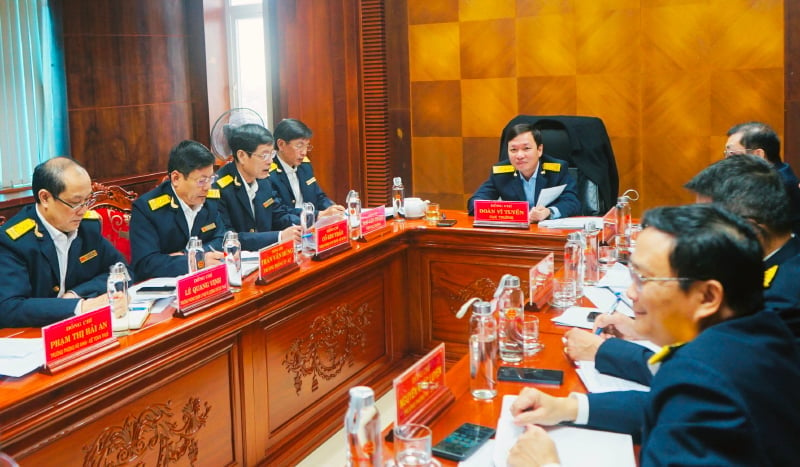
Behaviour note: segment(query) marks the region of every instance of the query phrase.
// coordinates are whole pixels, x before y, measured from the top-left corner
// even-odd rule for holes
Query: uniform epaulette
[[[148,204],[151,210],[154,211],[163,207],[164,206],[172,203],[172,197],[168,194],[164,194],[159,196],[148,201]]]
[[[686,343],[676,343],[676,344],[664,346],[657,352],[652,355],[648,360],[648,365],[654,365],[662,362],[672,355],[674,351],[683,346]]]
[[[5,229],[6,233],[11,239],[15,241],[22,236],[36,227],[36,221],[31,218],[27,218]]]
[[[542,170],[546,171],[559,172],[561,171],[561,164],[559,163],[550,162],[546,162],[542,164]]]
[[[233,180],[234,182],[234,178],[232,175],[228,174],[217,180],[217,184],[220,188],[224,188],[229,185]]]
[[[773,265],[773,266],[765,270],[764,275],[763,288],[767,289],[770,287],[771,283],[776,275],[778,271],[779,265]]]
[[[302,162],[305,163],[311,163],[311,160],[307,157],[309,156],[305,156]]]
[[[101,218],[100,214],[93,210],[87,210],[84,215],[83,218],[85,220],[100,220]]]
[[[220,199],[220,190],[218,189],[209,189],[206,196],[209,199]]]
[[[269,170],[271,172],[276,171],[280,172],[282,171],[278,168],[278,164],[274,162],[273,161],[270,165]]]
[[[513,173],[516,170],[513,165],[496,165],[492,167],[493,174]]]

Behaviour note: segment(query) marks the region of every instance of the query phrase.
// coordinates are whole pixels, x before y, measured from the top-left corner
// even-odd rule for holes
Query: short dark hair
[[[727,136],[729,137],[740,132],[742,135],[740,144],[748,150],[762,149],[765,153],[766,159],[774,164],[778,164],[782,162],[780,155],[781,144],[780,139],[775,131],[767,124],[760,122],[748,122],[735,125],[728,131]]]
[[[68,157],[55,157],[41,163],[35,167],[32,177],[31,187],[36,204],[42,202],[39,198],[39,191],[44,189],[55,196],[60,196],[66,188],[63,178],[64,172],[70,168],[74,168],[86,174],[86,170],[80,164],[73,159]]]
[[[518,123],[506,129],[503,139],[506,143],[510,142],[514,138],[524,133],[531,132],[535,143],[536,143],[537,147],[543,144],[541,131],[532,124],[528,123]]]
[[[717,280],[722,284],[725,302],[732,311],[734,316],[745,316],[759,311],[763,305],[763,251],[754,230],[747,221],[715,204],[694,204],[674,207],[660,207],[646,211],[643,218],[643,227],[651,227],[670,235],[675,239],[669,257],[670,265],[677,277],[685,277],[697,280]],[[700,325],[704,327],[718,321],[722,318],[715,315]],[[682,290],[688,290],[692,282],[681,282]]]
[[[723,159],[712,164],[700,172],[683,186],[700,195],[705,196],[718,203],[733,213],[766,227],[767,231],[760,231],[767,238],[774,234],[783,234],[791,231],[792,225],[790,201],[781,177],[772,164],[756,156],[745,154],[739,154]]]
[[[206,146],[196,141],[188,140],[184,140],[177,144],[170,152],[168,166],[168,173],[177,171],[186,177],[195,170],[204,168],[213,165],[215,160],[214,156]]]
[[[274,143],[273,135],[268,129],[261,125],[252,123],[236,126],[227,125],[222,127],[233,155],[234,160],[238,160],[238,151],[241,150],[251,154],[261,145]]]
[[[288,143],[289,142],[296,139],[310,139],[312,136],[312,130],[302,122],[296,119],[286,118],[277,124],[274,130],[274,135],[275,141],[282,140]]]

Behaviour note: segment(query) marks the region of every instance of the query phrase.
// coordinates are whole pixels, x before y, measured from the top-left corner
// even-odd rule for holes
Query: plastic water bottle
[[[304,202],[300,217],[301,225],[301,234],[300,251],[304,256],[311,257],[316,254],[315,223],[316,222],[315,209],[314,205],[312,203]]]
[[[617,252],[617,261],[622,263],[627,264],[630,258],[631,250],[630,234],[631,216],[631,210],[630,199],[626,196],[620,196],[617,201],[616,208],[616,231],[615,244]]]
[[[359,193],[351,189],[346,198],[349,233],[349,238],[352,240],[358,240],[361,236],[361,203]]]
[[[237,292],[241,290],[242,280],[241,245],[238,237],[238,233],[231,231],[225,233],[223,241],[223,248],[224,256],[228,277],[229,287],[232,292]]]
[[[406,220],[401,215],[401,210],[403,209],[404,193],[404,188],[401,177],[394,177],[393,181],[392,192],[393,208],[394,212],[393,216],[395,222],[403,222]]]
[[[599,235],[601,230],[597,227],[594,222],[589,222],[584,226],[583,237],[585,239],[584,258],[584,285],[594,285],[600,278],[598,255],[599,249]]]
[[[497,325],[489,302],[478,301],[473,304],[473,310],[470,322],[470,339],[469,344],[470,366],[470,388],[472,396],[477,399],[487,400],[493,398],[497,395],[496,382],[496,368],[498,344],[497,339]]]
[[[524,296],[520,286],[520,281],[518,276],[509,276],[507,280],[504,288],[498,300],[499,318],[499,341],[500,357],[503,362],[513,363],[520,362],[523,358],[523,339],[521,333],[522,322],[524,310]]]
[[[107,283],[107,293],[111,310],[112,326],[112,331],[114,335],[123,335],[128,334],[130,328],[128,315],[129,309],[128,283],[131,279],[124,263],[118,262],[110,267]]]
[[[564,279],[575,283],[576,299],[582,296],[584,281],[584,253],[585,243],[581,232],[572,232],[567,235],[567,241],[565,245],[564,256]]]
[[[374,392],[370,387],[358,386],[350,389],[349,393],[350,397],[349,407],[344,419],[345,432],[347,439],[347,467],[383,467],[381,430],[379,412],[375,405]]]
[[[191,236],[187,244],[186,251],[188,262],[188,270],[190,274],[198,271],[204,269],[205,265],[205,252],[203,248],[202,240],[195,236]]]

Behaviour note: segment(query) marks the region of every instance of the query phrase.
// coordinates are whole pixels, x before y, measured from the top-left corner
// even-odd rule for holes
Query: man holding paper
[[[632,283],[626,292],[633,302],[636,332],[665,347],[650,360],[662,363],[649,393],[609,393],[555,397],[531,388],[524,389],[511,408],[517,424],[528,426],[508,458],[508,466],[558,464],[558,455],[550,438],[536,424],[547,425],[568,422],[614,431],[638,422],[642,435],[639,465],[792,465],[800,458],[800,447],[795,438],[800,429],[800,409],[792,388],[800,387],[800,353],[785,322],[775,313],[758,312],[763,308],[763,251],[750,223],[712,204],[699,204],[687,206],[656,208],[645,213],[642,230],[631,260]]]
[[[547,219],[555,219],[574,216],[580,212],[580,202],[577,195],[575,180],[568,174],[568,162],[542,154],[543,148],[541,132],[528,123],[511,126],[503,139],[508,141],[508,150],[509,158],[493,165],[489,179],[483,183],[468,201],[469,214],[474,216],[474,200],[485,200],[527,201],[529,206],[529,222],[534,223]]]

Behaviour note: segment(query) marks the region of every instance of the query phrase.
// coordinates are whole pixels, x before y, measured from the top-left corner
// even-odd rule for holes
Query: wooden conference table
[[[445,342],[449,362],[457,362],[466,352],[468,321],[454,318],[456,310],[470,297],[490,298],[502,274],[518,274],[526,288],[529,268],[553,251],[559,264],[567,232],[533,227],[527,230],[473,228],[467,214],[447,211],[447,216],[459,220],[453,228],[427,227],[422,221],[390,222],[386,232],[322,262],[304,261],[300,270],[264,286],[255,285],[252,275],[233,299],[184,319],[153,314],[142,329],[120,339],[119,347],[51,376],[37,373],[20,378],[0,378],[0,448],[23,465],[60,465],[124,463],[196,465],[288,465],[302,458],[342,426],[350,386],[371,385],[380,396],[390,388],[392,378],[440,342]],[[0,336],[36,337],[40,330],[1,329]],[[497,417],[487,408],[475,421],[493,425]],[[454,427],[445,419],[433,428],[443,436]],[[572,373],[558,391],[568,392],[577,383]],[[557,332],[542,313],[542,333]],[[561,349],[546,342],[544,357]]]

